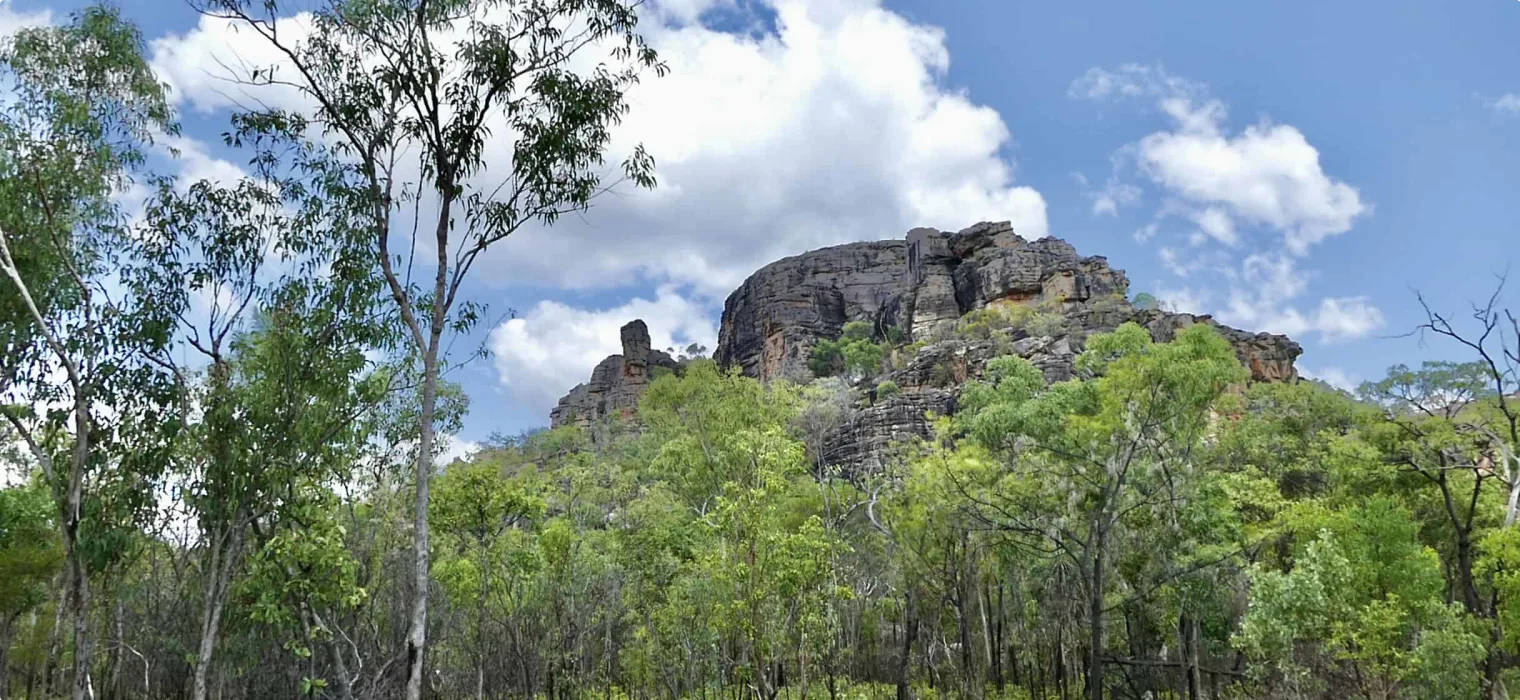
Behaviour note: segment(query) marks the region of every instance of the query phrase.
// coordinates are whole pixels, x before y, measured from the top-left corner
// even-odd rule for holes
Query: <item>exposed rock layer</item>
[[[724,365],[738,365],[745,374],[765,380],[781,377],[807,377],[807,362],[812,346],[822,339],[838,338],[845,323],[860,320],[872,322],[880,330],[894,326],[915,340],[932,337],[953,326],[963,314],[993,302],[1058,301],[1070,304],[1124,294],[1129,283],[1123,272],[1109,268],[1105,257],[1082,257],[1065,241],[1049,238],[1027,241],[1015,233],[1007,222],[983,222],[954,234],[921,227],[908,232],[907,240],[855,243],[817,250],[769,264],[747,279],[725,302],[715,360]]]
[[[551,412],[551,426],[558,427],[564,425],[588,426],[608,416],[631,417],[644,393],[654,368],[663,367],[676,370],[679,366],[667,353],[652,349],[647,326],[642,320],[635,320],[620,328],[622,354],[609,356],[596,366],[589,381],[573,388]]]
[[[821,249],[771,263],[750,277],[726,299],[714,360],[760,379],[811,379],[807,361],[817,341],[839,337],[846,322],[869,321],[881,333],[895,327],[909,340],[927,343],[883,377],[900,387],[896,395],[882,397],[857,411],[825,437],[819,451],[825,461],[853,472],[878,468],[893,454],[892,445],[930,435],[930,414],[953,414],[963,383],[980,377],[988,359],[1010,352],[1027,358],[1053,382],[1069,379],[1086,336],[1134,320],[1163,343],[1196,322],[1214,326],[1233,346],[1255,381],[1296,381],[1294,362],[1303,349],[1285,336],[1242,331],[1222,325],[1207,316],[1134,310],[1126,300],[1128,278],[1100,256],[1081,257],[1069,243],[1052,237],[1027,242],[1006,223],[983,222],[953,234],[923,227],[908,232],[905,240],[853,243]],[[623,352],[599,363],[590,382],[576,387],[554,410],[551,423],[587,425],[611,414],[630,415],[642,395],[652,366],[677,366],[667,354],[651,350],[645,325],[639,320],[623,328]],[[1004,329],[981,341],[948,336],[965,313],[993,304],[1041,304],[1064,315],[1066,331],[1055,337],[1033,337],[1021,329]]]

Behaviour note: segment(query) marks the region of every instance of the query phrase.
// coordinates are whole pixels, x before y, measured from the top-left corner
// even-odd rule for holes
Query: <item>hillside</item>
[[[981,222],[954,233],[916,227],[900,240],[850,243],[821,249],[773,262],[753,274],[725,300],[714,361],[761,381],[784,379],[803,384],[819,377],[808,363],[820,341],[838,340],[852,321],[870,325],[871,339],[888,347],[886,362],[878,370],[853,382],[870,395],[868,404],[831,430],[822,449],[827,465],[853,470],[878,468],[892,443],[930,436],[932,415],[952,416],[965,383],[983,378],[987,361],[1008,353],[1030,360],[1052,383],[1069,379],[1087,337],[1132,321],[1144,327],[1160,343],[1197,322],[1211,326],[1227,339],[1255,382],[1292,382],[1298,378],[1294,363],[1303,348],[1285,336],[1234,329],[1205,316],[1135,308],[1128,297],[1128,277],[1101,256],[1080,256],[1072,245],[1057,238],[1023,239],[1008,222]],[[550,424],[588,426],[607,417],[632,418],[656,368],[679,371],[680,365],[666,353],[652,348],[644,321],[633,320],[621,330],[622,352],[600,362],[589,380],[571,390],[552,411]],[[876,395],[875,387],[886,382],[897,389],[889,395]]]

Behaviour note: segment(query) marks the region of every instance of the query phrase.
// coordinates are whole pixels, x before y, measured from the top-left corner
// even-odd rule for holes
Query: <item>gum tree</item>
[[[484,251],[529,224],[551,224],[564,214],[583,210],[606,187],[605,156],[613,128],[627,109],[625,93],[647,68],[664,69],[636,32],[637,3],[624,0],[326,0],[313,8],[269,0],[206,0],[201,8],[255,34],[277,50],[284,64],[257,68],[240,78],[251,84],[292,88],[305,98],[310,123],[346,158],[361,180],[372,233],[374,258],[397,309],[406,349],[421,369],[413,523],[413,587],[406,646],[406,699],[417,700],[422,692],[430,564],[429,496],[445,335],[475,323],[479,310],[459,297],[467,277]],[[653,187],[653,161],[639,148],[622,165],[623,175],[637,186]],[[494,171],[487,170],[487,141],[493,134],[509,143],[511,162]],[[308,9],[304,29],[293,31],[289,16]],[[427,282],[413,282],[414,265]]]
[[[73,663],[71,696],[77,700],[90,696],[94,641],[89,619],[91,566],[84,517],[93,482],[108,471],[123,468],[119,454],[111,455],[103,446],[142,438],[167,392],[161,378],[144,359],[166,343],[168,324],[154,308],[112,296],[112,268],[123,238],[114,195],[142,165],[144,149],[155,131],[173,131],[163,89],[142,56],[142,37],[113,10],[95,6],[78,13],[68,26],[22,30],[0,49],[0,81],[13,84],[13,96],[0,109],[0,291],[0,377],[6,401],[0,413],[27,446],[54,492],[66,566],[66,599],[72,614]]]

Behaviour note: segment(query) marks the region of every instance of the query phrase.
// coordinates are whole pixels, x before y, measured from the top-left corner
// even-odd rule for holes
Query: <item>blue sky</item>
[[[456,351],[492,350],[453,374],[472,395],[472,411],[460,439],[473,441],[546,423],[548,406],[617,345],[616,327],[638,316],[648,321],[658,346],[712,341],[723,298],[742,277],[772,259],[833,243],[896,237],[917,224],[954,230],[982,219],[1010,219],[1025,235],[1057,235],[1129,272],[1133,291],[1151,291],[1185,310],[1211,313],[1245,329],[1287,331],[1306,347],[1300,368],[1341,383],[1374,378],[1389,364],[1451,354],[1451,348],[1397,337],[1421,321],[1413,290],[1450,311],[1492,291],[1493,275],[1520,261],[1520,42],[1520,1],[1480,0],[1457,3],[971,2],[840,0],[665,0],[646,12],[648,35],[675,71],[643,85],[614,149],[645,143],[660,163],[661,189],[621,193],[580,218],[503,243],[467,290],[493,310],[493,322],[455,343]],[[204,21],[178,1],[122,0],[123,13],[143,26],[154,61],[179,99],[188,154],[175,165],[187,177],[234,177],[242,157],[219,146],[229,104],[215,57],[260,58],[253,38]],[[76,3],[2,0],[0,32],[24,22],[60,21]],[[1506,297],[1520,307],[1520,279]]]

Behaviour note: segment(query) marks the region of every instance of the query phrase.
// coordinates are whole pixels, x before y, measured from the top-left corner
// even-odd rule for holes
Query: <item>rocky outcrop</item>
[[[1242,363],[1250,370],[1254,382],[1290,382],[1299,378],[1294,363],[1303,348],[1285,335],[1247,332],[1220,324],[1209,316],[1155,311],[1145,311],[1137,314],[1134,320],[1149,330],[1153,338],[1159,342],[1168,342],[1179,332],[1197,323],[1203,323],[1212,327],[1233,346]]]
[[[1055,302],[1074,306],[1098,298],[1123,297],[1129,284],[1123,272],[1109,268],[1105,257],[1081,257],[1070,244],[1054,237],[1029,241],[1017,235],[1008,222],[984,222],[952,234],[925,227],[911,230],[905,240],[847,244],[814,251],[770,264],[751,276],[726,301],[715,360],[763,380],[784,377],[806,377],[809,353],[818,340],[837,338],[846,322],[861,320],[873,322],[881,333],[892,326],[914,341],[941,335],[966,313],[992,303]]]
[[[726,299],[714,360],[758,379],[812,379],[807,362],[817,341],[839,337],[846,322],[869,321],[883,337],[894,328],[908,341],[918,341],[917,352],[880,378],[898,385],[898,394],[877,398],[827,434],[817,449],[823,460],[854,473],[879,467],[894,454],[892,446],[931,436],[931,414],[953,414],[964,383],[980,378],[989,359],[1012,352],[1033,362],[1051,383],[1070,379],[1087,336],[1135,320],[1159,342],[1169,341],[1181,330],[1198,323],[1210,324],[1231,344],[1255,381],[1296,381],[1294,363],[1303,348],[1285,336],[1243,331],[1219,324],[1208,316],[1135,310],[1126,299],[1128,278],[1100,256],[1080,256],[1071,244],[1053,237],[1029,241],[1017,235],[1008,223],[983,223],[952,233],[926,228],[912,229],[903,240],[854,243],[821,249],[771,263],[752,275]],[[629,416],[635,410],[655,366],[677,367],[669,355],[651,349],[647,329],[640,320],[623,327],[623,354],[610,357],[597,366],[590,381],[573,389],[552,412],[553,425],[588,425],[610,415]],[[1033,335],[1021,328],[1001,328],[982,339],[959,338],[950,333],[964,314],[992,304],[1036,304],[1065,318],[1051,337]]]
[[[845,475],[871,473],[887,465],[900,449],[916,440],[929,437],[931,433],[930,416],[952,414],[960,391],[954,389],[929,388],[921,391],[896,395],[855,411],[846,422],[826,435],[819,453],[826,465],[839,467]]]
[[[725,366],[738,366],[745,375],[765,379],[807,376],[807,360],[818,339],[838,337],[844,324],[861,319],[894,325],[903,295],[911,289],[903,240],[844,244],[786,258],[761,268],[728,297],[724,308],[714,360]]]
[[[653,349],[647,326],[642,320],[635,320],[620,328],[622,353],[608,357],[596,366],[589,381],[573,388],[551,412],[551,426],[573,425],[588,426],[609,416],[632,417],[651,379],[651,372],[660,366],[675,371],[680,367],[667,353]]]

